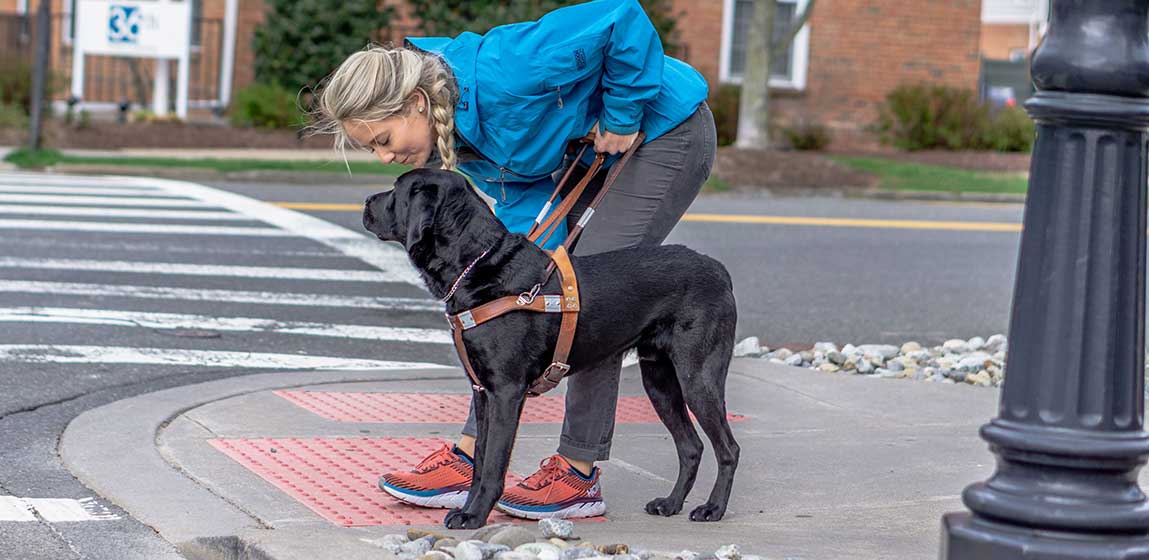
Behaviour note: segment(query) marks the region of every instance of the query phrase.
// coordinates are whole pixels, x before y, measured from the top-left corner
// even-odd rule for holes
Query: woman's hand
[[[638,136],[638,132],[624,135],[615,134],[601,129],[597,122],[594,127],[595,133],[595,139],[594,150],[599,153],[604,153],[611,155],[627,152]]]

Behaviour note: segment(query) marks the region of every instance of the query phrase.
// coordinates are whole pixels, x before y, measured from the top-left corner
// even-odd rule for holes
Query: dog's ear
[[[423,181],[411,183],[408,199],[408,227],[406,243],[406,250],[415,264],[425,263],[433,250],[434,226],[437,209],[438,187],[435,183]]]

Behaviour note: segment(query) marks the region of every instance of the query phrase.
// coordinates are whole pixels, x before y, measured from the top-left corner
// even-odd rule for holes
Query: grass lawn
[[[257,170],[271,170],[346,173],[347,169],[342,162],[320,161],[294,161],[243,159],[196,159],[133,157],[77,157],[64,155],[54,150],[42,150],[36,153],[25,149],[18,149],[5,156],[5,161],[23,168],[41,168],[59,163],[112,165],[117,166],[131,166],[212,169],[222,172]],[[410,170],[409,166],[394,164],[385,165],[378,162],[348,161],[353,174],[372,174],[396,176]]]
[[[849,157],[833,156],[835,161],[859,170],[872,173],[881,178],[881,188],[889,190],[958,192],[1001,193],[1024,194],[1027,190],[1027,177],[1023,174],[978,172],[946,167],[900,162],[881,158],[863,157]]]

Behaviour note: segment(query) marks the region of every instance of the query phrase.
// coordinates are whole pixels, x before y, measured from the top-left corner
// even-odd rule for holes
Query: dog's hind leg
[[[740,449],[734,438],[726,415],[725,396],[725,381],[731,355],[730,349],[721,344],[713,345],[700,344],[697,348],[673,347],[672,356],[687,403],[712,445],[718,464],[718,473],[714,487],[707,502],[693,510],[690,515],[691,521],[719,521],[725,513],[732,487],[734,475],[739,459]]]
[[[649,501],[644,510],[651,515],[671,516],[680,512],[686,497],[694,484],[703,449],[703,445],[689,417],[681,388],[672,363],[666,354],[650,348],[640,348],[639,353],[643,385],[659,417],[674,438],[679,462],[679,475],[670,496]]]
[[[504,490],[504,484],[521,412],[525,399],[525,392],[516,386],[490,388],[486,394],[485,414],[477,412],[477,419],[482,422],[476,444],[476,467],[465,509],[450,511],[443,520],[447,529],[474,529],[484,525],[491,511]]]

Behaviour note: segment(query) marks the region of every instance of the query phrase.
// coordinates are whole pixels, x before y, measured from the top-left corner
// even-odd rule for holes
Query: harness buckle
[[[554,362],[545,370],[542,376],[544,378],[548,381],[557,385],[569,372],[570,368],[569,364],[558,362]],[[557,377],[552,377],[552,374],[557,372]]]
[[[524,292],[519,295],[516,302],[520,306],[532,304],[541,287],[541,283],[533,286],[529,292]]]

